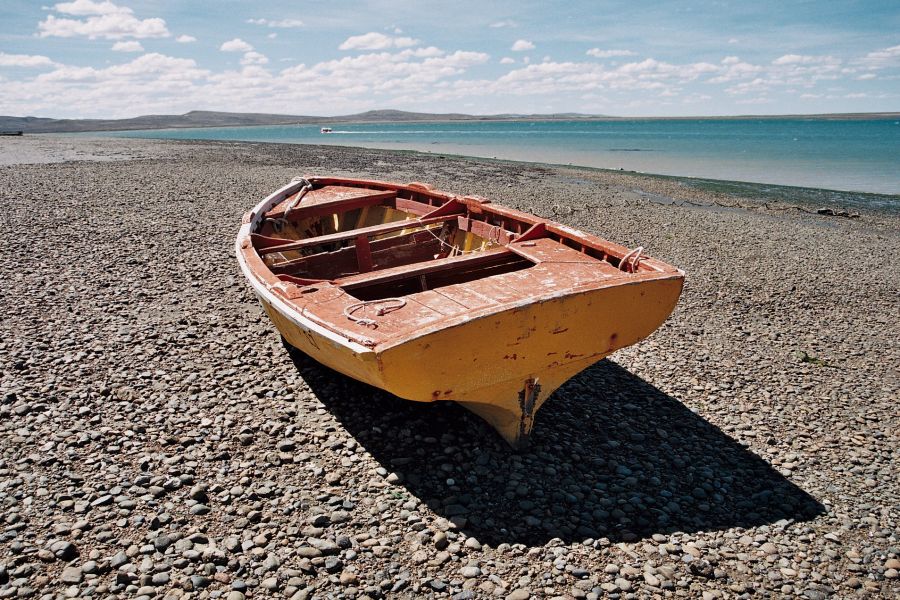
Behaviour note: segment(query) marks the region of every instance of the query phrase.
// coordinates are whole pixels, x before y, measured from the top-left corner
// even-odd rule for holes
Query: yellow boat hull
[[[261,295],[260,302],[284,338],[293,346],[336,371],[382,389],[404,399],[423,402],[455,400],[487,421],[515,448],[527,440],[533,428],[535,414],[557,388],[571,377],[622,347],[636,343],[654,331],[671,313],[681,293],[682,276],[674,276],[611,286],[547,298],[432,331],[394,345],[372,349],[343,343],[282,313],[279,307]]]

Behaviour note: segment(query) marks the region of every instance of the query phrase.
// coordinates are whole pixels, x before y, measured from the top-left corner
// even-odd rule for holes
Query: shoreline
[[[820,188],[858,194],[874,194],[900,197],[900,184],[896,178],[889,177],[893,164],[874,158],[883,156],[881,150],[866,149],[872,155],[871,163],[850,171],[842,168],[844,158],[830,157],[829,172],[809,165],[815,151],[808,147],[805,154],[785,169],[767,153],[757,153],[749,158],[739,159],[742,147],[733,145],[730,152],[711,162],[703,158],[702,145],[698,154],[682,153],[677,146],[666,149],[672,136],[661,136],[649,148],[627,147],[564,147],[554,142],[537,152],[538,146],[517,146],[501,132],[494,143],[485,141],[465,142],[465,136],[454,138],[454,134],[471,133],[472,122],[461,125],[461,131],[436,133],[437,137],[418,142],[418,133],[415,123],[386,123],[386,130],[335,131],[333,135],[318,135],[315,126],[305,125],[243,126],[153,129],[84,134],[108,137],[133,137],[139,139],[181,139],[322,145],[337,145],[389,150],[411,150],[455,156],[472,156],[567,166],[577,166],[615,170],[623,169],[639,173],[788,187]],[[770,149],[781,159],[790,160],[783,147],[777,145]],[[884,156],[895,154],[897,149],[884,142]],[[452,121],[422,125],[452,125]],[[553,122],[540,122],[546,127]],[[578,125],[569,120],[566,125]],[[640,143],[637,138],[628,142]]]
[[[557,163],[498,158],[408,149],[379,148],[364,146],[338,145],[274,141],[270,142],[193,139],[143,138],[92,136],[81,132],[70,134],[40,133],[35,135],[41,138],[60,141],[77,139],[101,143],[110,140],[120,140],[153,141],[163,143],[206,144],[250,144],[299,146],[320,149],[345,148],[351,151],[361,150],[416,155],[427,157],[477,161],[526,167],[541,167],[554,169],[603,173],[611,176],[618,175],[631,176],[640,182],[641,178],[660,180],[714,194],[719,198],[750,201],[764,205],[775,202],[773,210],[810,209],[828,208],[857,215],[861,212],[885,213],[891,215],[900,214],[900,194],[890,194],[833,189],[676,175],[661,174],[630,170]],[[0,147],[0,166],[29,163],[7,162],[15,159],[13,153],[5,153]]]
[[[728,208],[729,196],[671,180],[624,173],[334,146],[66,137],[0,141],[0,152],[46,162],[0,167],[0,235],[11,242],[0,256],[4,316],[0,324],[0,498],[7,524],[0,541],[0,596],[332,597],[499,598],[704,597],[896,598],[900,593],[900,462],[899,378],[900,336],[900,216],[867,211],[857,220],[773,208],[750,198]],[[612,355],[566,383],[542,406],[529,450],[515,453],[478,418],[456,404],[406,402],[329,370],[285,347],[240,274],[233,247],[243,213],[296,175],[323,174],[424,183],[458,194],[474,194],[647,252],[687,272],[683,294],[671,318],[648,339]]]
[[[359,115],[319,116],[272,115],[274,119],[268,123],[218,124],[189,124],[166,126],[161,125],[148,127],[144,124],[130,126],[120,129],[113,128],[64,130],[49,131],[41,130],[46,123],[39,124],[37,129],[25,130],[25,133],[40,134],[119,132],[143,130],[170,130],[198,128],[218,128],[272,126],[296,124],[307,125],[321,125],[330,123],[389,124],[426,123],[487,122],[592,121],[606,122],[629,121],[742,120],[887,120],[900,118],[900,112],[875,112],[871,113],[837,113],[758,115],[751,114],[718,116],[628,116],[561,114],[535,115],[517,115],[506,117],[502,115],[467,115],[445,118],[413,118],[403,119],[353,118]],[[114,122],[146,118],[159,118],[161,115],[145,115],[122,119],[57,119],[49,117],[25,117],[5,116],[14,120],[9,123],[19,126],[30,124],[25,119],[60,121],[76,128],[82,121],[107,123],[110,128]],[[177,118],[185,115],[163,115],[167,118]],[[239,116],[243,113],[222,113]]]

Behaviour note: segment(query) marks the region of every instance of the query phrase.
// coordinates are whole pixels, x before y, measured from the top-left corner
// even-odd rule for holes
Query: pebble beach
[[[897,598],[900,594],[900,213],[855,206],[852,211],[794,202],[788,189],[777,200],[698,187],[685,180],[619,172],[393,151],[308,145],[26,136],[0,139],[0,230],[6,242],[0,258],[0,598],[497,598],[511,600],[534,598]],[[243,213],[295,176],[328,174],[429,183],[450,192],[483,196],[647,252],[686,271],[685,291],[672,317],[647,340],[616,353],[563,385],[538,413],[531,447],[515,453],[483,422],[454,403],[409,403],[337,374],[284,345],[240,274],[232,247]]]

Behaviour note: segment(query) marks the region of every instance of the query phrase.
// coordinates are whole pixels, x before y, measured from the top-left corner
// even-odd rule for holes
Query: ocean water
[[[107,132],[101,135],[150,138],[224,140],[341,145],[418,151],[627,170],[656,174],[885,194],[900,194],[900,119],[827,120],[799,118],[795,119],[723,119],[564,121],[381,123],[334,123],[332,134],[320,134],[320,125],[290,125]]]

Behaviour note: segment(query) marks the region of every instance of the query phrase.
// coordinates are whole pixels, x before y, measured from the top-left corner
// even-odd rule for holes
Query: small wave
[[[335,130],[329,133],[332,134],[359,134],[363,135],[376,134],[390,134],[394,135],[411,134],[422,134],[449,133],[445,131],[438,131],[438,132],[426,130],[409,130],[405,131],[401,130],[369,130],[365,131],[347,130]],[[451,133],[467,133],[465,132],[448,132]]]
[[[652,149],[630,148],[610,148],[609,151],[612,152],[652,152]]]

